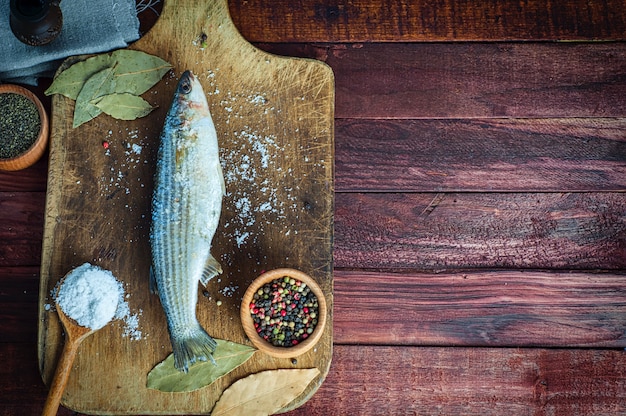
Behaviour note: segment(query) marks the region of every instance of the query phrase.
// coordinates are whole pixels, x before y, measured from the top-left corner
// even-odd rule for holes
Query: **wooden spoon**
[[[64,391],[68,381],[70,372],[80,344],[86,337],[97,331],[90,328],[81,326],[63,312],[60,306],[57,303],[57,311],[61,322],[65,330],[66,338],[62,352],[58,362],[51,386],[46,400],[42,414],[44,416],[53,416],[57,414],[58,408]]]

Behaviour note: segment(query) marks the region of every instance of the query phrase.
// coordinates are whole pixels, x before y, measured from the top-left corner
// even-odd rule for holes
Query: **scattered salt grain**
[[[236,285],[231,284],[231,285],[224,287],[218,291],[224,296],[227,297],[233,297],[239,287],[240,286]]]
[[[243,245],[250,236],[250,233],[246,231],[244,232],[237,230],[234,235],[236,243],[239,248]]]
[[[132,144],[132,149],[134,153],[138,155],[141,154],[142,148],[142,146],[135,143]]]
[[[139,329],[139,315],[143,312],[140,310],[139,314],[132,314],[129,306],[127,302],[122,299],[120,303],[114,318],[122,320],[125,322],[125,327],[122,335],[136,341],[142,339],[142,333]]]
[[[268,100],[262,95],[258,94],[250,97],[250,103],[255,104],[266,104]]]
[[[66,315],[82,326],[96,330],[103,327],[114,318],[117,311],[120,299],[123,295],[123,288],[110,271],[104,270],[87,262],[70,272],[65,278],[57,294],[56,303]]]

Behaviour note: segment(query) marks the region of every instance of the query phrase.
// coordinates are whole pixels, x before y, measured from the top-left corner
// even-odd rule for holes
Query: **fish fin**
[[[222,269],[220,263],[211,255],[209,255],[202,275],[200,278],[200,282],[206,287],[211,279],[217,275],[222,273]]]
[[[157,285],[156,278],[153,266],[151,264],[149,274],[149,285],[150,293],[154,294],[158,294],[158,289]]]
[[[217,365],[212,355],[217,347],[216,341],[199,325],[189,330],[186,330],[184,336],[172,337],[171,340],[174,357],[174,365],[179,371],[187,373],[190,366],[199,361],[210,361],[215,365]]]

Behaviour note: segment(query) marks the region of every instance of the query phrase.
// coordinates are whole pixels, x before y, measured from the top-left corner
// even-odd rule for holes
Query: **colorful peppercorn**
[[[305,283],[291,277],[287,276],[268,282],[256,292],[249,306],[255,329],[259,335],[274,346],[285,347],[296,345],[310,336],[313,332],[318,321],[317,317],[319,307],[317,297]]]

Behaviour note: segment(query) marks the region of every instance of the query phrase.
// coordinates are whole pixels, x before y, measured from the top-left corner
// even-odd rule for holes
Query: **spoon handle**
[[[80,344],[80,340],[75,340],[71,338],[67,338],[65,343],[55,371],[54,377],[43,409],[42,416],[55,416],[57,413],[63,393],[67,384],[74,360]]]

